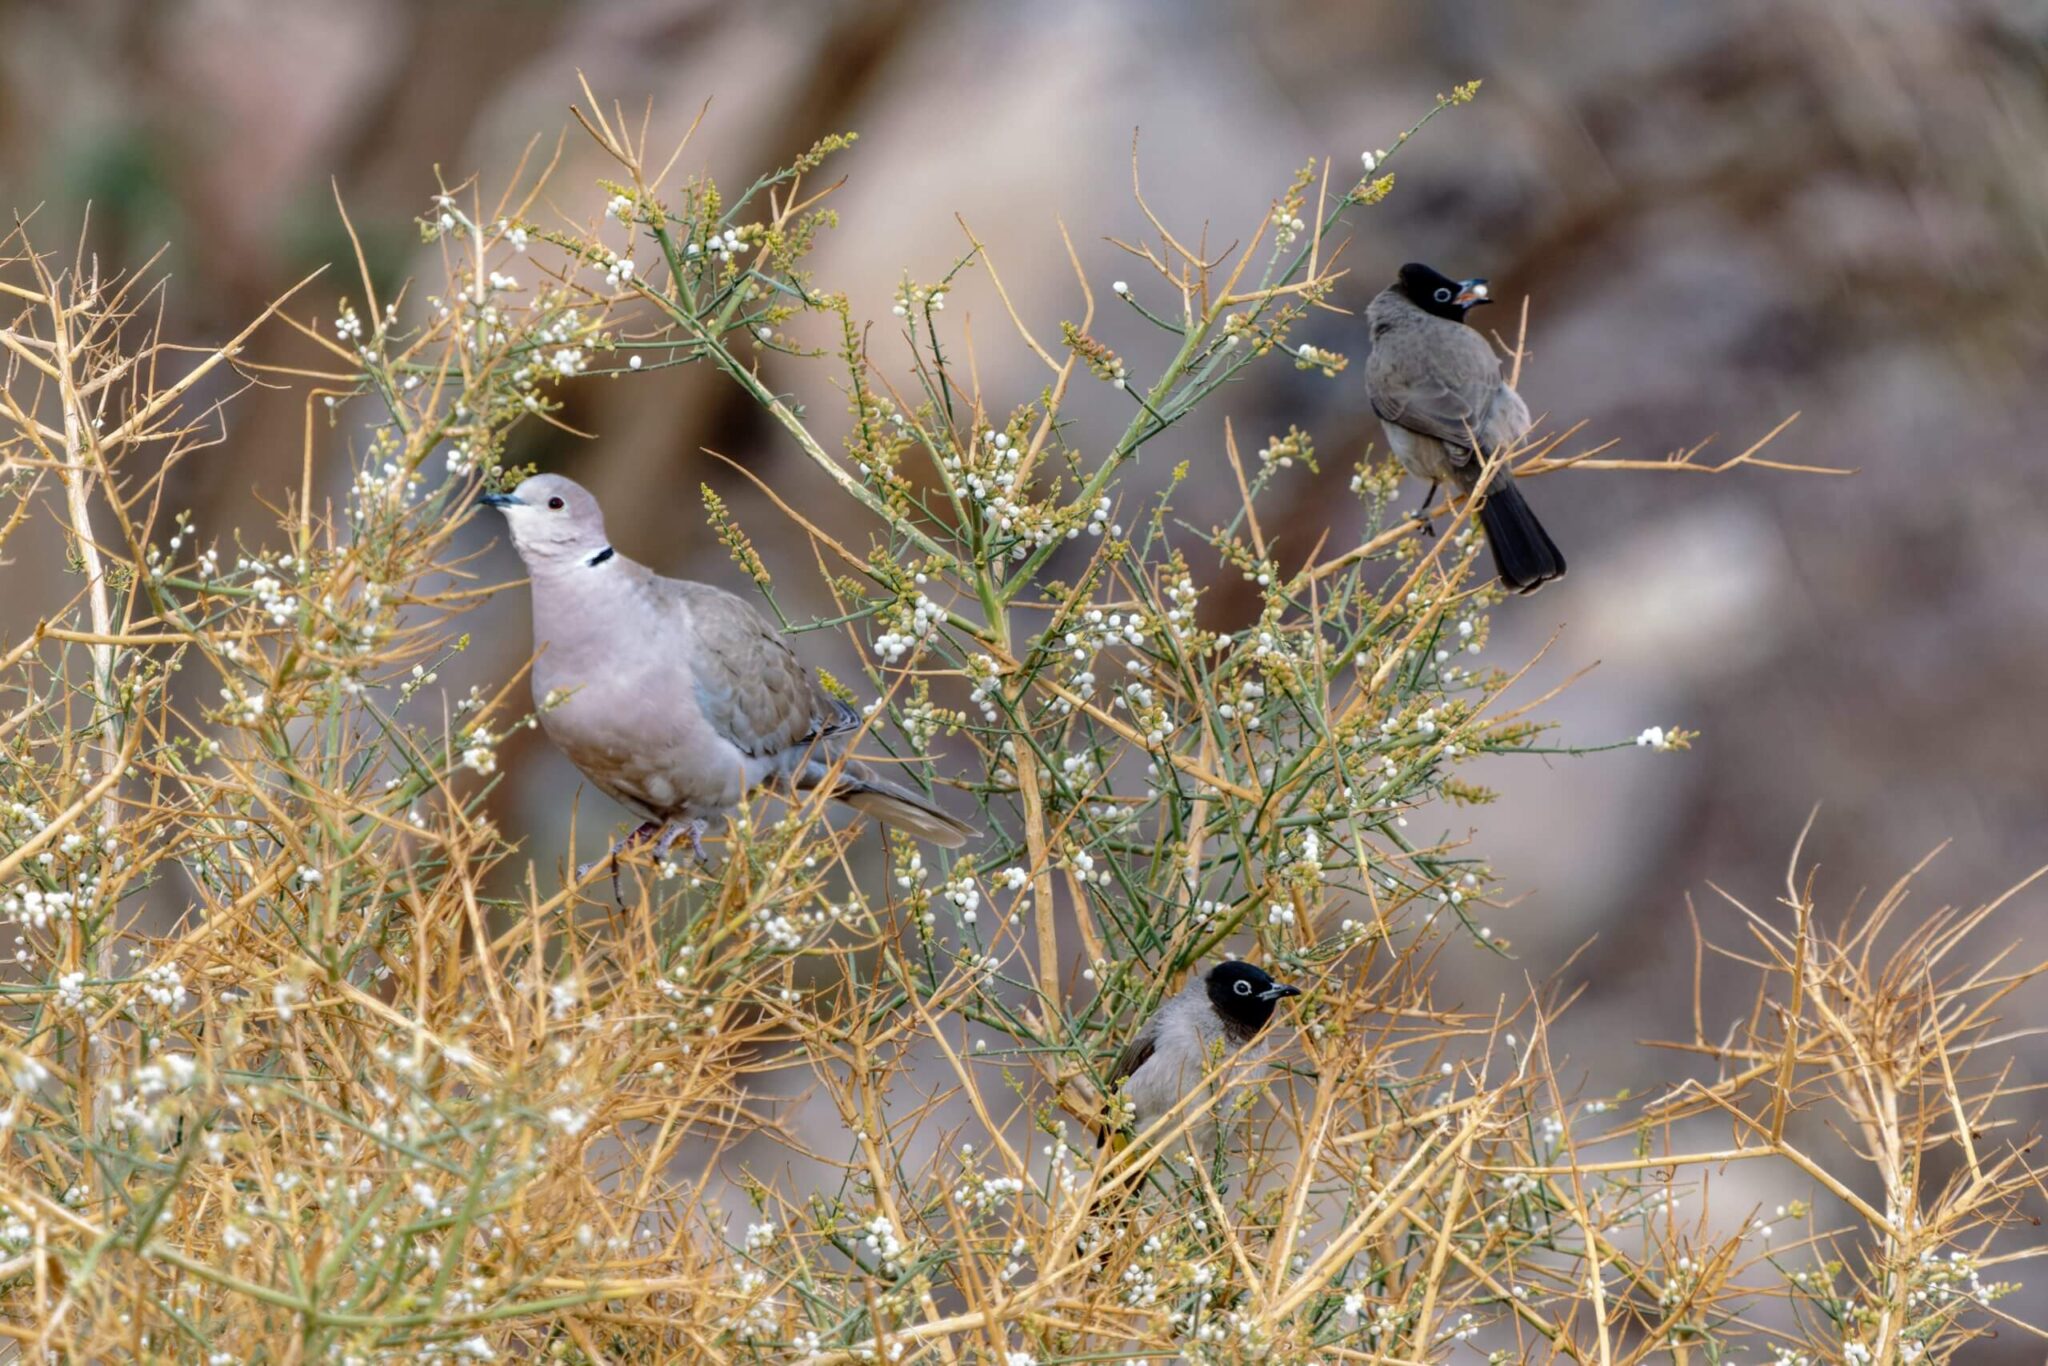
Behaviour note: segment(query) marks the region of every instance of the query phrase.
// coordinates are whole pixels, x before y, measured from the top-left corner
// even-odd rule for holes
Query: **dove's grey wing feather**
[[[750,757],[769,757],[858,726],[860,718],[853,709],[825,692],[776,631],[748,602],[711,585],[677,582],[674,586],[689,617],[697,648],[690,662],[700,707],[713,729]]]
[[[673,587],[690,621],[694,652],[689,662],[700,710],[711,729],[751,759],[761,760],[799,791],[831,782],[830,795],[898,828],[947,847],[960,847],[973,833],[972,827],[950,816],[918,794],[889,781],[858,760],[841,754],[841,738],[863,725],[862,713],[824,691],[767,620],[743,599],[708,585],[678,582]]]

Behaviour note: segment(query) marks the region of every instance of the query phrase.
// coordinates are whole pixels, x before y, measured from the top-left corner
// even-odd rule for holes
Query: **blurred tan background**
[[[1102,239],[1143,231],[1129,194],[1129,144],[1139,128],[1148,198],[1170,223],[1222,242],[1247,235],[1296,165],[1328,156],[1341,183],[1454,82],[1484,78],[1480,101],[1442,117],[1398,161],[1395,197],[1352,222],[1342,303],[1356,310],[1407,258],[1493,279],[1501,328],[1531,298],[1530,406],[1645,458],[1711,437],[1730,455],[1797,410],[1777,458],[1860,469],[1853,480],[1744,471],[1720,478],[1564,472],[1530,490],[1573,566],[1564,585],[1499,611],[1491,660],[1518,663],[1562,630],[1539,674],[1553,681],[1596,659],[1600,667],[1550,708],[1567,743],[1601,743],[1674,722],[1705,733],[1695,751],[1492,764],[1504,800],[1468,820],[1522,904],[1496,917],[1520,961],[1451,954],[1467,1003],[1481,1007],[1594,940],[1567,976],[1590,985],[1565,1041],[1603,1086],[1645,1085],[1662,1063],[1624,1045],[1687,1030],[1688,892],[1724,941],[1737,932],[1706,883],[1766,905],[1809,808],[1822,804],[1808,849],[1826,905],[1887,882],[1943,838],[1955,843],[1922,883],[1925,903],[1987,897],[2048,859],[2048,734],[2039,721],[2048,646],[2048,384],[2048,11],[2032,0],[1878,0],[1796,4],[1158,3],[435,3],[430,0],[16,0],[0,8],[0,201],[39,214],[45,246],[71,239],[90,200],[92,244],[126,264],[169,242],[171,316],[184,336],[220,339],[315,264],[344,258],[330,181],[345,198],[385,285],[434,268],[412,224],[443,173],[499,185],[529,137],[566,128],[576,73],[673,132],[714,101],[684,164],[739,181],[833,130],[859,129],[817,274],[883,323],[900,273],[936,279],[965,246],[956,211],[982,235],[1034,329],[1080,314],[1056,225],[1069,225],[1095,289],[1144,272]],[[798,452],[709,374],[680,371],[570,389],[568,418],[601,441],[537,440],[515,454],[585,478],[612,505],[616,543],[667,571],[736,578],[703,527],[698,482],[719,486],[793,585],[812,577],[765,505],[701,449],[725,450],[801,499],[816,487]],[[1376,434],[1355,368],[1334,384],[1274,363],[1145,452],[1148,478],[1187,458],[1202,475],[1188,512],[1223,501],[1222,416],[1255,446],[1294,420],[1316,435],[1326,470],[1282,479],[1301,541],[1357,534],[1344,470]],[[227,443],[187,466],[177,495],[208,533],[267,534],[258,495],[280,495],[298,471],[300,397],[253,392],[234,406]],[[554,858],[575,780],[551,751],[515,750],[503,820]],[[980,285],[968,281],[947,318],[974,324],[982,385],[1004,407],[1043,382]],[[529,649],[523,595],[489,607],[472,676],[502,678]],[[23,539],[0,608],[10,635],[57,586]],[[599,166],[577,135],[550,198],[579,221],[600,208]],[[1100,332],[1144,373],[1160,335],[1112,309]],[[806,370],[777,375],[832,430],[842,403]],[[1356,318],[1325,314],[1300,336],[1363,357]],[[1080,411],[1106,441],[1123,413],[1100,388]],[[2028,894],[2006,925],[2039,931],[2048,897]],[[341,274],[309,295],[324,316],[354,284]],[[346,484],[344,432],[323,452],[334,487]],[[501,545],[481,571],[518,574]]]

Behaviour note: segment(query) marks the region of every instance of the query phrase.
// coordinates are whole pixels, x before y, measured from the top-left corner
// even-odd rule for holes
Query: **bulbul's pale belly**
[[[1452,450],[1435,438],[1410,431],[1395,424],[1382,422],[1390,447],[1399,463],[1410,473],[1433,482],[1448,482],[1459,484],[1459,470],[1452,457]]]

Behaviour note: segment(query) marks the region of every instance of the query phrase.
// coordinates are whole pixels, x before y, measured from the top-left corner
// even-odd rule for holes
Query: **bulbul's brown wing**
[[[1158,1034],[1158,1022],[1155,1014],[1121,1050],[1105,1078],[1105,1101],[1113,1100],[1122,1082],[1152,1057],[1155,1052]],[[1106,1116],[1097,1131],[1098,1148],[1106,1141],[1113,1127]]]
[[[1382,420],[1434,438],[1469,455],[1474,444],[1502,446],[1520,438],[1527,425],[1526,410],[1503,380],[1497,356],[1479,333],[1464,325],[1417,314],[1377,336],[1367,367],[1368,388],[1374,411]]]

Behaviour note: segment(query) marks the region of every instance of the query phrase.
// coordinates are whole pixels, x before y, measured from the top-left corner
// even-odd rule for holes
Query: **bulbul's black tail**
[[[1566,562],[1516,486],[1501,477],[1487,490],[1479,515],[1503,585],[1519,593],[1532,593],[1544,583],[1565,576]]]

